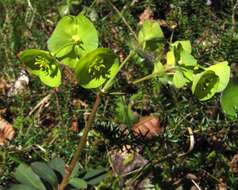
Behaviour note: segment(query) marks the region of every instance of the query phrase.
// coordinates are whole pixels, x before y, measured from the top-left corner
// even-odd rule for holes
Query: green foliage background
[[[169,87],[163,87],[159,92],[157,83],[153,80],[137,86],[132,86],[127,82],[132,76],[135,80],[138,76],[150,73],[152,66],[148,63],[148,69],[142,69],[136,63],[132,62],[126,68],[112,91],[125,93],[125,102],[132,104],[132,110],[141,115],[147,115],[151,113],[158,113],[166,128],[164,136],[152,143],[134,144],[132,140],[120,132],[120,120],[116,113],[117,95],[106,97],[105,102],[107,106],[100,106],[94,132],[90,134],[89,143],[81,160],[81,164],[87,169],[99,166],[109,167],[107,151],[120,148],[123,144],[128,143],[134,148],[144,146],[143,156],[148,159],[160,163],[150,170],[158,171],[153,182],[163,189],[169,188],[174,189],[173,182],[184,177],[188,172],[196,175],[201,186],[212,190],[222,181],[232,189],[237,189],[237,175],[229,168],[229,163],[238,150],[237,129],[237,123],[227,120],[222,113],[219,103],[219,95],[207,103],[199,103],[195,98],[191,97],[191,92],[186,90],[178,91]],[[29,86],[22,95],[6,98],[5,94],[0,94],[0,109],[7,108],[7,112],[3,115],[9,122],[14,123],[17,132],[15,138],[8,147],[0,147],[0,183],[4,188],[14,181],[12,173],[17,165],[23,161],[27,163],[39,160],[48,161],[58,155],[63,157],[66,161],[70,160],[78,142],[79,135],[69,130],[72,119],[77,118],[81,130],[84,123],[85,112],[89,112],[95,93],[79,88],[69,76],[64,82],[59,91],[51,97],[50,105],[39,114],[32,116],[28,115],[32,108],[45,96],[50,92],[49,88],[42,85],[39,81],[32,77]],[[238,63],[238,10],[234,11],[235,0],[213,0],[211,5],[207,5],[206,1],[188,0],[147,0],[131,5],[131,1],[114,0],[113,3],[119,10],[123,10],[123,15],[132,28],[136,30],[140,15],[147,6],[151,7],[154,12],[154,19],[163,19],[169,24],[175,22],[177,26],[173,34],[173,40],[189,39],[192,43],[194,56],[202,63],[207,66],[214,62],[227,60],[232,67],[233,75],[237,75]],[[9,81],[14,81],[23,67],[17,58],[17,54],[22,50],[29,48],[46,49],[46,42],[60,17],[58,7],[63,4],[64,0],[0,0],[0,34],[1,38],[0,49],[0,76]],[[76,14],[83,10],[93,21],[97,28],[102,46],[111,48],[120,55],[128,53],[129,30],[108,3],[93,3],[93,1],[82,1],[81,4],[73,7],[72,13]],[[186,151],[188,142],[187,127],[192,127],[195,135],[196,145],[192,153],[183,158],[176,158],[176,154]],[[78,106],[73,103],[77,98],[87,103],[89,107]],[[162,28],[168,40],[173,32],[167,27]],[[105,182],[104,187],[110,188],[112,184],[116,186],[111,180]],[[184,188],[191,186],[185,179]],[[132,100],[130,97],[133,93],[138,96]]]

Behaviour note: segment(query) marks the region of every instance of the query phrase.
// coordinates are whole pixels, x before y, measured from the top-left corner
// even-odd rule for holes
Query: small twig
[[[28,7],[27,8],[25,16],[25,20],[24,22],[28,25],[26,26],[30,29],[31,28],[35,17],[36,12],[36,8],[35,10],[32,5],[30,0],[27,0]]]
[[[235,18],[236,14],[236,10],[238,7],[238,0],[237,0],[232,10],[232,30],[234,34],[235,30],[236,26],[235,28],[236,23],[236,19]]]
[[[195,143],[195,139],[193,133],[192,128],[188,127],[187,128],[189,135],[190,139],[190,143],[188,151],[184,153],[178,155],[178,157],[182,157],[188,154],[193,150]]]
[[[27,0],[28,7],[32,10],[33,10],[33,7],[30,0]]]
[[[41,109],[43,105],[44,105],[48,102],[51,97],[53,93],[52,92],[46,96],[42,99],[40,101],[29,113],[28,116],[32,115],[37,109]]]
[[[107,1],[116,12],[119,16],[130,31],[136,40],[137,40],[137,36],[133,29],[131,27],[128,23],[125,18],[122,14],[113,3],[109,0],[107,0]]]
[[[202,190],[196,182],[192,179],[193,180],[191,180],[194,185],[195,185],[198,190]]]
[[[217,182],[220,183],[220,180],[215,176],[211,174],[207,171],[204,169],[200,169],[203,171],[210,177]],[[234,189],[226,184],[224,184],[228,189],[232,190]]]

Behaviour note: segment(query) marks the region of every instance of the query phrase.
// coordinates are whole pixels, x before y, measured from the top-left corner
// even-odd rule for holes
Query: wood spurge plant
[[[148,59],[154,66],[152,73],[133,80],[131,86],[147,80],[154,79],[159,83],[166,85],[171,85],[179,89],[190,86],[192,93],[196,97],[201,101],[206,101],[212,98],[216,94],[222,92],[228,84],[230,77],[230,68],[227,61],[218,62],[208,67],[202,66],[192,54],[192,46],[189,40],[181,40],[173,42],[173,39],[167,42],[158,21],[154,20],[146,20],[140,28],[135,40],[131,38],[130,51],[121,64],[113,50],[107,48],[99,47],[98,33],[94,25],[82,12],[77,16],[64,16],[58,23],[47,43],[49,50],[29,49],[25,50],[19,53],[19,58],[26,66],[29,73],[38,77],[46,85],[50,87],[59,87],[61,84],[63,67],[69,67],[74,72],[80,86],[86,89],[90,89],[97,92],[93,108],[84,128],[83,134],[79,141],[78,147],[70,164],[66,166],[63,160],[59,158],[53,160],[49,163],[35,162],[29,166],[22,164],[16,169],[15,176],[16,180],[22,184],[14,185],[9,189],[13,190],[30,189],[46,190],[47,186],[41,181],[46,181],[52,189],[62,190],[66,188],[71,189],[86,189],[90,183],[87,179],[87,174],[81,178],[77,177],[78,168],[77,164],[82,151],[87,141],[88,133],[95,119],[96,114],[100,101],[113,85],[116,80],[117,75],[126,63],[133,59],[139,58],[141,66],[147,67],[145,63]],[[161,130],[154,128],[156,132]]]

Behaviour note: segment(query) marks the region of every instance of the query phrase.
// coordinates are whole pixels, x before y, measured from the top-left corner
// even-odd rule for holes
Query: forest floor
[[[152,72],[152,65],[144,67],[132,59],[122,70],[116,83],[111,90],[111,94],[105,96],[99,108],[93,129],[89,134],[88,142],[80,160],[80,166],[83,171],[99,168],[104,168],[108,174],[103,176],[94,184],[87,189],[145,189],[145,182],[148,189],[204,189],[213,190],[238,189],[238,129],[237,121],[228,120],[222,111],[220,104],[220,93],[207,102],[200,102],[188,88],[177,89],[171,86],[158,84],[157,80],[150,80],[132,86],[131,81]],[[65,77],[61,86],[55,91],[41,84],[36,77],[26,74],[30,82],[24,85],[21,91],[13,94],[14,83],[26,67],[17,59],[17,54],[24,49],[30,48],[47,49],[47,40],[54,29],[63,12],[64,0],[0,0],[0,117],[12,124],[15,131],[13,139],[0,147],[0,189],[5,188],[16,182],[13,176],[16,167],[21,163],[29,164],[34,161],[49,161],[56,157],[61,157],[69,164],[84,127],[85,120],[90,112],[95,98],[95,92],[79,87],[71,72],[65,69]],[[130,43],[132,38],[131,31],[137,32],[144,17],[149,17],[159,21],[167,41],[171,41],[190,39],[193,49],[193,54],[201,65],[208,66],[217,61],[228,60],[233,75],[237,75],[238,57],[238,18],[235,0],[198,1],[194,0],[152,0],[136,1],[114,0],[109,4],[107,0],[87,1],[75,0],[70,10],[71,14],[76,15],[82,11],[95,25],[99,34],[100,46],[111,48],[123,60],[129,54]],[[139,140],[130,135],[131,131],[130,123],[131,113],[138,117],[153,115],[159,116],[163,133],[152,140]],[[133,171],[136,167],[138,170],[125,177],[121,177],[126,170]],[[40,108],[34,109],[43,98],[47,98]],[[127,166],[119,165],[126,154]],[[181,156],[191,146],[188,154]],[[195,142],[191,143],[191,131]],[[135,157],[130,157],[132,151]]]

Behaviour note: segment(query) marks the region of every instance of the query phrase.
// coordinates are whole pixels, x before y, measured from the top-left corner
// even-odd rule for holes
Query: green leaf
[[[164,38],[164,35],[160,26],[159,22],[150,20],[146,20],[143,24],[143,25],[140,31],[139,32],[138,38],[139,42],[139,43],[143,43],[143,42],[151,40],[160,38]]]
[[[164,35],[160,26],[159,22],[150,20],[146,20],[143,24],[141,29],[139,32],[138,36],[138,40],[139,44],[141,44],[144,49],[156,50],[157,48],[161,46],[163,41]]]
[[[53,87],[58,87],[61,83],[61,72],[59,68],[59,66],[54,57],[51,56],[47,51],[35,49],[28,49],[19,53],[19,57],[22,62],[26,65],[29,72],[34,75],[38,76],[42,82],[48,86]]]
[[[24,164],[20,164],[17,168],[15,173],[14,174],[16,180],[21,183],[33,187],[38,190],[46,190],[46,189],[43,184],[38,175],[36,175],[30,167]]]
[[[36,174],[40,177],[48,182],[53,186],[55,186],[57,183],[57,177],[53,170],[45,163],[41,162],[33,162],[31,165],[31,167]]]
[[[68,66],[73,69],[75,69],[76,66],[80,58],[76,53],[73,52],[75,51],[71,51],[68,55],[61,59],[61,63]]]
[[[93,185],[99,184],[101,181],[107,177],[107,170],[104,168],[97,168],[99,169],[89,170],[83,178],[88,184]]]
[[[187,66],[195,66],[197,65],[197,61],[191,54],[186,51],[182,50],[184,51],[181,51],[180,55],[180,59],[179,63],[184,65]]]
[[[15,185],[11,186],[8,190],[38,190],[30,186],[26,185],[25,185],[19,184],[21,185]]]
[[[58,11],[61,17],[68,15],[69,15],[70,11],[70,7],[67,5],[62,5],[58,7]]]
[[[238,114],[238,79],[234,79],[230,81],[227,87],[223,92],[220,100],[223,111],[228,117],[232,119],[236,119]]]
[[[189,40],[186,40],[182,41],[177,41],[172,44],[172,48],[173,46],[178,47],[180,43],[180,46],[181,44],[183,51],[184,49],[187,53],[191,54],[192,50],[191,42]]]
[[[64,64],[64,58],[68,56],[68,54],[71,54],[71,56],[79,58],[89,52],[97,48],[98,44],[98,37],[97,32],[92,22],[87,18],[81,14],[77,15],[79,16],[66,16],[61,19],[58,23],[53,33],[49,39],[47,43],[48,44],[48,48],[56,57],[61,58]],[[70,65],[67,61],[66,64]]]
[[[167,60],[167,64],[171,65],[175,65],[176,63],[174,52],[175,51],[170,50],[172,51],[168,51],[166,55]]]
[[[63,177],[65,174],[65,163],[63,159],[59,158],[54,158],[49,164],[50,167],[61,174]]]
[[[192,91],[195,96],[201,101],[204,101],[209,99],[212,98],[217,91],[219,84],[219,78],[214,71],[209,70],[198,74],[194,75],[192,87]]]
[[[154,63],[154,66],[153,73],[155,73],[159,75],[163,75],[165,72],[165,70],[163,64],[159,61],[158,61]]]
[[[115,75],[118,69],[119,65],[119,64],[118,60],[116,56],[110,49],[104,48],[99,48],[87,54],[78,61],[76,68],[76,75],[78,79],[80,85],[85,88],[91,89],[100,87],[106,81]]]
[[[194,74],[192,69],[183,67],[182,70],[184,77],[190,81],[193,81],[193,78]]]
[[[69,184],[76,188],[83,189],[87,189],[87,182],[85,180],[78,178],[72,178],[71,180],[70,178]]]
[[[173,83],[176,88],[181,88],[185,86],[187,82],[189,82],[184,76],[182,72],[180,70],[176,70],[176,71],[173,77]]]
[[[217,92],[220,92],[224,90],[228,84],[229,83],[230,75],[230,68],[227,61],[223,61],[225,62],[220,62],[216,64],[211,66],[208,68],[206,69],[209,70],[214,71],[219,78],[219,82],[220,80],[217,90]]]

